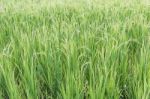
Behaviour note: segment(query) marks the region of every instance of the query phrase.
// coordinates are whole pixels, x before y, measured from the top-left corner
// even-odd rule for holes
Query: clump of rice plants
[[[0,99],[149,99],[150,97],[150,5],[149,7],[150,2],[145,0],[105,0],[107,1],[99,0],[40,0],[1,0],[0,3]]]

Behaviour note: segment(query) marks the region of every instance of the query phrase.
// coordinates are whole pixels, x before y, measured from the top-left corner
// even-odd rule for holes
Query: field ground
[[[150,0],[73,0],[0,0],[0,99],[150,99]]]

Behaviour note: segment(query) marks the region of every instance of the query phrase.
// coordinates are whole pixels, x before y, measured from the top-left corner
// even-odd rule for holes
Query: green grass
[[[1,0],[0,3],[0,99],[150,99],[150,11],[149,0],[106,0],[105,2],[101,0],[40,0],[42,1],[34,0]]]

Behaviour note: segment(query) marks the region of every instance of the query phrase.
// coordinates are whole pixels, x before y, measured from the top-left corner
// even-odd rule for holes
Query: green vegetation
[[[0,99],[150,99],[150,11],[149,0],[106,0],[105,2],[101,0],[33,0],[1,0],[0,3]]]

